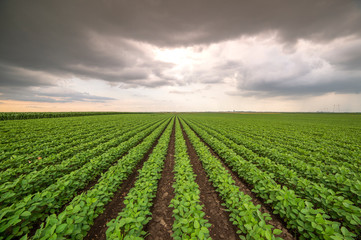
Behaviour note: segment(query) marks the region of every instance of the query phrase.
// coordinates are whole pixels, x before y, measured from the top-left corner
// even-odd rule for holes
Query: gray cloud
[[[82,93],[72,90],[62,88],[56,85],[57,79],[46,73],[8,66],[0,64],[0,75],[1,79],[0,84],[0,100],[7,100],[31,101],[42,102],[72,102],[77,101],[100,102],[111,100],[116,100],[113,98],[90,95],[89,93]]]
[[[42,86],[52,86],[53,84],[51,81],[44,76],[36,72],[16,67],[9,66],[0,64],[0,90],[1,92],[1,88],[8,87],[19,87]]]
[[[242,35],[258,34],[267,31],[276,31],[283,40],[293,42],[300,38],[306,38],[325,41],[344,36],[361,34],[361,12],[356,0],[325,0],[289,1],[285,0],[269,1],[265,0],[247,1],[230,0],[226,2],[217,0],[197,1],[188,0],[182,1],[151,0],[147,1],[98,1],[92,0],[64,1],[40,0],[34,1],[16,0],[0,2],[0,28],[2,35],[0,52],[3,60],[14,62],[20,65],[41,68],[57,68],[55,64],[65,62],[70,65],[79,63],[88,66],[107,67],[111,66],[117,67],[133,63],[129,59],[117,58],[98,49],[92,49],[89,37],[92,32],[106,37],[111,40],[105,48],[115,42],[117,38],[133,39],[138,41],[147,42],[160,46],[190,45],[208,43],[229,39]],[[123,46],[124,54],[130,56],[133,49],[125,42],[118,43]]]
[[[232,95],[252,96],[261,97],[269,97],[284,96],[290,98],[297,98],[307,96],[318,96],[323,95],[327,93],[348,94],[357,94],[361,93],[361,83],[360,78],[350,78],[348,79],[339,79],[324,83],[325,82],[316,82],[308,84],[303,84],[299,82],[293,85],[286,84],[283,82],[264,82],[253,84],[244,88],[240,88],[240,91],[234,92],[230,92],[227,94]]]
[[[344,49],[341,47],[331,55],[326,55],[324,59],[297,51],[291,54],[284,54],[280,52],[280,49],[273,47],[262,53],[266,56],[258,58],[247,63],[242,60],[227,60],[221,59],[211,66],[213,77],[209,75],[209,79],[214,80],[212,83],[225,83],[234,85],[234,90],[226,92],[230,95],[250,96],[260,98],[264,98],[281,96],[289,98],[299,98],[311,96],[320,96],[328,93],[347,94],[361,94],[361,68],[351,67],[351,63],[356,65],[360,62],[349,61],[349,65],[345,63],[344,59],[352,58],[357,55],[358,49],[354,43],[351,47]],[[200,76],[207,76],[209,73],[206,69],[195,73],[193,77]],[[337,59],[334,55],[346,57]],[[357,53],[352,55],[350,49]],[[308,53],[311,50],[303,50]],[[351,53],[349,55],[345,54],[347,52]],[[344,68],[345,64],[348,68]]]
[[[59,42],[65,40],[56,38],[57,32],[68,35],[73,33],[73,38],[79,39],[87,31],[94,31],[100,34],[123,37],[151,43],[162,46],[187,45],[210,43],[243,35],[251,35],[269,31],[277,31],[285,41],[294,41],[300,38],[308,38],[316,40],[328,40],[342,36],[361,33],[361,16],[358,1],[348,0],[308,0],[295,2],[286,0],[269,1],[265,0],[246,1],[230,0],[226,2],[218,0],[196,1],[189,0],[181,1],[152,0],[146,1],[116,1],[112,0],[106,1],[47,1],[43,0],[30,3],[26,1],[5,1],[4,12],[12,15],[13,22],[19,26],[22,20],[28,20],[27,24],[40,32],[52,30],[46,34],[53,41]],[[73,49],[75,56],[79,53],[77,49]],[[38,17],[34,19],[35,13]]]
[[[39,89],[19,87],[14,87],[10,88],[4,88],[4,90],[0,96],[0,100],[7,100],[30,101],[38,102],[57,103],[80,102],[103,102],[111,100],[116,100],[113,98],[91,95],[85,92],[83,93],[75,91],[61,89],[57,88],[55,92],[53,91],[48,92],[46,88]]]
[[[347,45],[341,43],[337,44],[335,48],[331,52],[327,52],[323,57],[329,62],[341,70],[348,71],[360,71],[361,69],[361,40],[356,38],[353,38],[348,41]]]
[[[112,22],[103,23],[102,14],[105,20],[107,6],[98,9],[98,15],[91,15],[91,12],[96,11],[98,6],[81,1],[68,2],[60,5],[55,1],[36,1],[33,5],[26,1],[1,1],[0,6],[0,31],[1,35],[0,42],[0,64],[32,71],[41,71],[52,75],[60,79],[75,77],[86,79],[98,79],[110,82],[128,83],[134,85],[150,78],[156,67],[159,72],[164,68],[164,64],[153,60],[137,45],[128,40],[121,34],[108,31],[106,35],[102,35],[103,29],[118,23]],[[22,85],[36,86],[40,83],[36,78],[31,79],[15,78],[15,74],[1,70],[0,75],[1,82],[14,85],[18,83]],[[47,81],[48,84],[55,84],[56,81]]]
[[[347,94],[361,94],[361,72],[355,72],[352,73],[339,71],[337,72],[334,71],[324,75],[317,75],[320,68],[314,67],[298,65],[298,68],[286,74],[275,74],[279,77],[268,76],[266,72],[261,75],[253,76],[252,74],[248,75],[247,74],[242,76],[240,71],[240,77],[237,81],[237,91],[228,92],[229,95],[233,95],[252,96],[260,98],[282,96],[290,98],[298,98],[308,96],[320,96],[328,93]],[[248,72],[255,72],[254,70]]]
[[[297,94],[301,92],[318,94],[327,91],[349,91],[358,89],[359,83],[355,76],[344,81],[322,82],[306,85],[285,86],[283,82],[298,79],[308,74],[308,68],[289,76],[277,76],[271,81],[263,81],[262,76],[253,78],[249,76],[251,69],[246,69],[243,63],[229,61],[208,71],[202,70],[186,75],[181,82],[166,72],[172,65],[153,60],[138,44],[147,43],[162,47],[189,46],[213,43],[242,36],[248,36],[271,32],[276,33],[279,41],[289,48],[300,39],[308,39],[315,42],[326,43],[335,39],[351,35],[358,39],[361,34],[361,9],[358,1],[348,0],[316,0],[294,1],[282,0],[270,1],[266,0],[244,1],[197,0],[173,1],[164,0],[132,1],[104,1],[86,0],[70,1],[38,0],[34,1],[18,0],[5,0],[0,2],[0,90],[3,99],[31,99],[38,101],[105,101],[110,99],[78,93],[68,95],[63,92],[61,96],[42,95],[32,90],[25,94],[20,94],[34,87],[42,87],[57,86],[57,80],[72,77],[105,80],[122,88],[141,87],[149,88],[197,81],[206,84],[221,83],[225,77],[230,77],[239,72],[244,78],[238,87],[253,93],[268,91],[272,94]],[[356,70],[361,67],[361,53],[356,47],[352,47],[329,57],[329,62],[343,70]]]

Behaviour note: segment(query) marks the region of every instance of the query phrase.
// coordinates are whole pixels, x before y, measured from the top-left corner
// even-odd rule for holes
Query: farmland
[[[296,114],[181,113],[117,114],[76,113],[55,115],[40,114],[4,116],[0,122],[0,239],[229,239],[361,239],[361,114]]]

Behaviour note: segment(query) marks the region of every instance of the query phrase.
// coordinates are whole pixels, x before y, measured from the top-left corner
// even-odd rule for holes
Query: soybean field
[[[361,239],[361,114],[271,113],[108,113],[40,113],[2,114],[0,124],[0,239],[39,239],[44,240],[55,239],[243,239],[324,239],[328,240]]]

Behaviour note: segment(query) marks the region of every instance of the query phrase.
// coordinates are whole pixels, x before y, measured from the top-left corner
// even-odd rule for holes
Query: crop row
[[[218,127],[227,127],[230,132],[237,132],[241,135],[249,138],[259,143],[269,143],[268,147],[272,147],[281,145],[290,150],[289,153],[296,152],[299,154],[305,154],[314,159],[322,160],[322,164],[329,164],[329,162],[359,170],[357,162],[361,155],[360,148],[357,144],[359,138],[356,133],[351,127],[347,128],[334,125],[336,124],[323,126],[317,122],[317,124],[308,121],[301,124],[296,123],[293,117],[291,125],[289,121],[275,123],[268,120],[272,119],[257,119],[263,121],[255,121],[249,122],[248,120],[239,118],[235,119],[227,118],[214,119],[210,117],[201,121],[205,120],[213,126]]]
[[[360,167],[357,163],[357,156],[361,156],[355,151],[349,151],[345,149],[335,147],[334,143],[329,141],[317,142],[311,136],[299,135],[293,139],[285,138],[285,132],[272,133],[274,137],[265,136],[266,133],[258,134],[253,131],[246,133],[242,130],[242,135],[247,138],[251,138],[254,141],[256,141],[264,147],[269,148],[276,148],[279,153],[290,155],[295,158],[300,159],[314,166],[323,165],[322,171],[326,172],[330,174],[340,173],[349,175],[349,177],[361,179],[361,177],[359,173]],[[238,132],[240,128],[230,126],[228,131],[233,132]],[[225,129],[224,123],[221,128]]]
[[[125,115],[119,115],[117,119],[110,118],[110,116],[102,118],[102,125],[94,119],[82,119],[83,124],[79,125],[76,121],[72,121],[68,119],[60,119],[63,121],[52,119],[42,119],[43,124],[36,123],[38,124],[40,129],[36,129],[32,126],[26,125],[21,127],[20,129],[16,128],[13,129],[13,135],[6,131],[6,136],[11,139],[18,138],[14,143],[2,144],[1,149],[2,150],[0,168],[2,170],[15,167],[21,164],[29,164],[28,161],[32,163],[36,162],[39,157],[44,158],[54,153],[58,153],[66,149],[70,149],[74,146],[87,141],[88,138],[106,132],[111,132],[117,129],[124,128],[128,128],[137,124],[148,122],[152,119],[142,118],[134,116],[124,119]]]
[[[31,165],[39,160],[43,159],[52,155],[52,154],[59,153],[65,151],[67,152],[67,154],[71,153],[73,148],[75,147],[93,140],[98,135],[103,131],[115,132],[116,127],[111,128],[104,126],[104,127],[91,130],[87,128],[87,134],[82,131],[71,130],[68,130],[72,132],[72,135],[64,135],[55,133],[58,136],[50,138],[47,142],[42,144],[32,143],[32,140],[27,140],[29,146],[20,148],[18,145],[14,150],[8,148],[7,146],[3,148],[4,152],[2,155],[2,160],[0,164],[0,170],[6,170],[10,168],[16,168],[22,165]],[[54,133],[49,133],[52,137]],[[68,157],[65,154],[64,157]]]
[[[129,126],[121,130],[111,131],[105,134],[99,130],[100,132],[86,139],[88,141],[84,141],[84,143],[78,143],[78,145],[57,153],[43,158],[41,157],[35,160],[29,161],[25,161],[26,163],[21,164],[17,164],[17,166],[11,167],[4,171],[0,172],[0,185],[6,182],[13,181],[21,175],[29,173],[34,171],[38,171],[48,166],[53,165],[60,164],[64,161],[69,158],[73,158],[77,155],[85,151],[91,150],[93,148],[120,136],[125,132],[137,127],[141,126],[140,124],[133,127]],[[19,158],[18,162],[24,162],[24,158]]]
[[[183,120],[182,122],[184,129],[197,153],[210,180],[223,200],[225,205],[230,213],[231,222],[239,228],[238,234],[244,234],[243,238],[248,239],[280,239],[274,235],[277,235],[283,232],[277,228],[272,231],[273,226],[266,223],[266,221],[271,219],[268,213],[262,213],[259,211],[260,205],[255,206],[252,202],[250,196],[245,194],[239,190],[231,176],[227,171],[219,160],[213,156],[207,147],[195,134]]]
[[[48,151],[58,146],[59,142],[68,142],[69,139],[80,137],[81,138],[91,133],[96,133],[101,130],[105,131],[129,126],[130,124],[141,123],[144,121],[151,121],[163,119],[163,116],[148,117],[141,117],[138,115],[129,115],[125,114],[123,115],[93,116],[89,117],[74,118],[44,119],[21,121],[12,121],[0,122],[0,139],[1,155],[29,155],[30,158],[33,152],[43,150]],[[45,157],[43,153],[40,157]]]
[[[24,199],[8,207],[1,210],[0,215],[0,233],[4,233],[12,238],[13,237],[28,233],[34,223],[42,220],[50,213],[54,213],[59,209],[76,194],[78,190],[84,188],[89,182],[93,180],[101,173],[112,165],[122,155],[138,144],[141,140],[156,129],[159,129],[164,127],[166,123],[162,123],[161,125],[157,124],[138,133],[127,141],[95,158],[91,159],[89,162],[79,169],[72,172],[60,178],[56,182],[40,192],[26,196]]]
[[[234,124],[237,122],[223,123],[216,123],[212,121],[211,125],[224,128],[228,128],[228,132],[238,132],[240,136],[244,136],[245,138],[249,138],[267,148],[276,148],[288,154],[291,154],[295,157],[301,157],[305,160],[316,165],[320,164],[325,165],[337,165],[329,170],[336,171],[338,170],[337,166],[342,166],[348,168],[352,171],[360,172],[359,163],[357,164],[358,159],[361,155],[361,153],[357,147],[353,144],[344,144],[340,147],[335,146],[340,144],[342,139],[331,140],[326,138],[329,132],[325,131],[322,132],[322,138],[313,136],[316,133],[302,133],[299,125],[297,129],[285,127],[280,128],[270,127],[268,124],[266,127],[258,126],[257,131],[255,131],[255,126],[252,125],[247,131],[245,126]],[[316,131],[316,127],[312,126],[312,131]],[[349,150],[345,147],[352,148]]]
[[[276,141],[285,142],[289,142],[291,146],[298,146],[303,149],[307,149],[313,151],[317,150],[318,153],[320,149],[322,153],[329,154],[334,154],[339,155],[347,152],[346,156],[354,150],[359,150],[354,144],[354,140],[351,136],[353,129],[337,128],[332,128],[332,131],[330,131],[330,127],[326,128],[315,125],[306,125],[300,126],[300,124],[297,128],[297,132],[295,132],[293,128],[282,128],[278,129],[272,128],[267,127],[263,129],[264,133],[258,134],[251,130],[249,132],[252,136],[257,135],[263,138],[266,136]],[[305,139],[305,142],[311,144],[302,144],[302,142],[298,141],[300,139]],[[282,131],[287,134],[281,135],[279,130],[283,130]],[[340,140],[340,134],[342,137]],[[342,131],[342,134],[339,132]]]
[[[106,115],[123,114],[120,112],[43,112],[39,113],[35,112],[2,112],[4,113],[0,113],[0,120],[19,120],[28,119],[49,118],[68,117],[81,116],[104,115]]]
[[[27,147],[31,147],[31,144],[41,145],[48,143],[46,142],[52,143],[52,139],[64,138],[64,136],[71,137],[73,132],[79,132],[81,135],[93,129],[97,129],[108,126],[109,127],[115,127],[127,122],[126,119],[126,115],[110,115],[108,116],[99,116],[75,118],[45,119],[38,119],[36,120],[32,119],[25,121],[0,121],[1,130],[0,140],[1,138],[1,147],[7,147],[10,149],[17,149],[21,150]],[[132,116],[136,120],[136,116]]]
[[[253,186],[252,191],[256,193],[260,197],[273,207],[275,214],[279,214],[286,222],[289,227],[298,231],[301,239],[352,239],[355,235],[347,230],[345,227],[341,227],[340,223],[328,220],[329,216],[325,214],[323,210],[315,208],[312,203],[299,197],[294,191],[284,186],[282,187],[272,179],[273,176],[262,171],[253,164],[245,160],[224,144],[204,131],[194,125],[190,125],[202,138],[202,139],[214,149],[216,153],[220,155],[238,176]]]
[[[121,131],[122,135],[119,137],[113,138],[109,141],[98,145],[91,149],[77,154],[70,158],[65,160],[59,164],[50,165],[43,168],[38,171],[33,171],[29,174],[20,176],[13,182],[4,183],[0,188],[0,192],[1,196],[0,201],[1,205],[8,205],[19,200],[20,198],[32,193],[40,191],[53,183],[57,181],[57,179],[65,175],[82,167],[86,167],[87,164],[91,164],[91,160],[107,151],[108,151],[131,138],[139,132],[148,128],[147,124],[130,131],[127,129]]]
[[[115,219],[111,220],[108,224],[108,228],[106,233],[107,239],[141,239],[147,234],[143,229],[150,219],[152,214],[150,210],[153,204],[153,200],[156,195],[159,180],[160,180],[165,158],[166,157],[173,125],[174,119],[168,126],[150,155],[148,159],[144,164],[141,170],[138,171],[139,174],[133,188],[129,192],[125,198],[124,202],[125,206]]]
[[[78,141],[85,140],[102,129],[104,130],[109,126],[103,126],[103,127],[88,129],[87,127],[83,129],[76,127],[70,128],[65,133],[64,129],[60,129],[57,131],[52,131],[48,132],[48,136],[41,137],[36,133],[30,133],[34,136],[32,138],[28,137],[26,140],[20,139],[14,143],[2,145],[3,152],[0,157],[2,163],[10,157],[15,156],[29,155],[29,154],[37,156],[46,156],[52,153],[61,150],[66,146],[73,146]],[[15,160],[14,165],[19,161]],[[40,137],[41,141],[37,141]],[[113,130],[115,127],[113,125]],[[8,166],[4,167],[7,168]]]
[[[247,138],[238,135],[230,134],[229,132],[224,135],[236,143],[244,146],[261,156],[268,158],[275,162],[279,164],[283,164],[290,169],[294,170],[298,175],[315,182],[322,184],[336,192],[341,194],[356,205],[361,205],[361,180],[354,179],[350,179],[347,175],[337,174],[327,174],[322,172],[321,167],[311,166],[305,162],[301,160],[290,157],[288,154],[284,154],[280,153],[276,150],[277,146],[272,147],[265,147]],[[219,128],[215,131],[220,131]]]
[[[173,215],[174,219],[173,230],[173,238],[177,240],[184,239],[211,239],[208,228],[212,225],[204,218],[205,214],[202,210],[202,206],[200,202],[200,192],[198,184],[196,183],[196,179],[187,151],[187,147],[182,132],[179,121],[177,120],[175,128],[175,164],[174,168],[175,176],[174,174],[175,181],[173,185],[175,196],[171,201],[170,207],[173,207]]]
[[[154,131],[140,144],[136,147],[130,150],[129,153],[120,159],[117,164],[109,168],[102,176],[94,187],[85,193],[75,197],[65,209],[64,211],[57,215],[53,214],[48,217],[45,224],[42,224],[40,228],[31,239],[40,239],[44,240],[59,239],[81,239],[86,235],[97,216],[103,212],[105,204],[108,203],[113,195],[119,188],[121,184],[134,170],[136,166],[151,148],[153,144],[161,134],[166,126],[170,125],[169,120]]]
[[[344,226],[345,226],[360,234],[361,224],[361,209],[357,207],[350,201],[339,195],[333,191],[317,183],[312,182],[299,176],[295,172],[280,164],[274,162],[267,158],[261,157],[251,151],[243,146],[235,143],[225,136],[205,127],[200,126],[200,128],[204,130],[213,137],[215,137],[230,148],[240,156],[252,163],[263,171],[273,174],[275,180],[292,189],[294,189],[295,193],[313,203],[317,206],[323,209],[334,219],[342,220]]]

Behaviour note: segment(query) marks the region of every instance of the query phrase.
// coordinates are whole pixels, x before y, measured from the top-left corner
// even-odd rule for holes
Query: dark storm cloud
[[[285,40],[293,41],[299,38],[310,38],[323,40],[351,34],[360,34],[360,7],[357,0],[309,0],[299,1],[277,0],[272,1],[264,0],[245,1],[231,0],[226,1],[216,0],[200,0],[170,1],[166,0],[132,1],[117,1],[113,0],[103,1],[88,0],[68,1],[17,1],[3,1],[3,13],[14,16],[10,19],[12,26],[20,27],[25,19],[28,25],[39,32],[50,31],[46,35],[53,41],[61,41],[56,34],[61,32],[63,36],[71,33],[79,39],[84,32],[90,30],[107,35],[120,36],[161,45],[173,46],[178,45],[192,45],[198,43],[208,43],[236,37],[243,34],[250,35],[266,31],[278,31]]]
[[[230,95],[251,96],[261,98],[282,96],[290,98],[297,98],[307,96],[320,96],[328,93],[347,94],[361,94],[361,76],[360,72],[353,72],[349,73],[345,72],[331,72],[327,74],[322,74],[318,75],[321,70],[322,73],[322,65],[315,66],[311,67],[301,63],[294,69],[282,75],[276,74],[277,77],[273,77],[271,70],[268,75],[267,72],[258,75],[250,74],[257,71],[254,69],[243,69],[240,67],[238,72],[239,76],[236,80],[237,84],[237,90],[226,93]]]
[[[59,102],[57,103],[78,102],[103,102],[111,100],[116,100],[113,98],[91,95],[88,93],[84,93],[73,91],[64,91],[64,89],[57,89],[58,92],[47,92],[46,89],[38,89],[19,87],[5,87],[1,89],[3,91],[0,97],[1,100],[9,100],[28,101],[41,102],[54,103]]]
[[[42,102],[72,102],[77,101],[98,102],[102,102],[115,99],[112,98],[91,95],[87,93],[83,93],[72,91],[61,89],[55,85],[56,80],[50,75],[40,72],[23,69],[0,64],[0,100],[7,100],[31,101]],[[56,88],[58,92],[47,92],[45,91],[50,88]]]
[[[351,39],[348,43],[347,45],[336,46],[336,47],[333,51],[326,54],[325,54],[324,58],[336,67],[342,70],[349,71],[360,71],[361,69],[361,39]]]
[[[240,92],[230,92],[227,94],[232,95],[252,96],[261,97],[272,97],[283,96],[291,98],[297,98],[303,96],[319,96],[323,95],[327,93],[348,94],[357,94],[361,93],[361,83],[360,78],[351,78],[349,79],[338,79],[333,81],[327,82],[315,82],[308,84],[304,84],[300,83],[292,85],[286,84],[283,82],[265,82],[254,84],[240,88]]]
[[[24,69],[5,65],[0,64],[0,91],[1,93],[1,88],[8,87],[20,87],[41,86],[50,86],[54,84],[50,81],[50,80],[43,76],[36,74],[36,72],[28,71]]]
[[[358,38],[361,34],[361,11],[359,1],[345,0],[310,0],[300,1],[278,0],[273,1],[265,0],[244,1],[198,0],[172,1],[167,0],[131,1],[118,1],[112,0],[104,1],[86,0],[70,1],[38,0],[34,1],[20,0],[2,0],[0,4],[0,86],[24,86],[24,91],[30,86],[55,86],[57,78],[78,77],[84,79],[97,79],[120,84],[121,87],[155,87],[174,84],[177,80],[165,72],[169,67],[158,61],[154,61],[151,57],[132,41],[153,44],[160,47],[191,46],[197,44],[207,44],[243,36],[248,36],[268,32],[277,32],[278,39],[286,45],[292,45],[299,39],[306,39],[319,42],[327,42],[337,38],[352,35]],[[220,83],[226,74],[231,74],[236,63],[229,62],[215,73],[204,74],[187,78],[191,80],[196,79],[204,83]],[[347,56],[340,62],[334,61],[345,69],[358,67],[361,53],[353,50],[351,57],[347,52],[339,55]],[[31,77],[25,79],[24,71],[42,72],[54,76],[50,79]],[[15,69],[23,69],[18,74]],[[78,99],[87,99],[81,95]],[[0,92],[4,93],[3,87]]]
[[[320,0],[294,1],[282,0],[270,1],[266,0],[244,1],[196,0],[176,1],[160,0],[138,1],[120,1],[110,0],[106,1],[84,0],[73,1],[67,0],[63,1],[43,0],[32,1],[20,0],[4,1],[0,2],[1,59],[24,66],[35,68],[58,69],[55,65],[59,63],[71,65],[80,63],[84,65],[102,67],[121,66],[132,63],[129,59],[117,58],[96,49],[89,42],[89,32],[94,32],[108,37],[133,39],[162,46],[190,45],[215,42],[236,37],[242,35],[249,35],[261,33],[265,31],[278,31],[283,41],[293,41],[299,38],[309,38],[319,40],[328,40],[338,37],[352,34],[361,35],[361,11],[357,1],[347,0]],[[119,42],[127,50],[132,47],[124,42]]]
[[[117,34],[104,37],[98,33],[102,31],[102,17],[97,15],[87,17],[82,15],[88,5],[82,1],[60,5],[54,1],[37,1],[32,4],[26,1],[2,1],[0,5],[0,31],[1,35],[0,42],[0,62],[4,65],[48,73],[58,77],[59,79],[73,77],[85,79],[98,79],[113,82],[128,82],[134,80],[147,79],[154,69],[141,66],[143,62],[152,62],[146,54],[136,46]],[[7,71],[0,71],[0,82],[12,82],[32,86],[37,86],[39,81],[34,78],[35,82],[30,79],[16,79]],[[94,23],[93,18],[100,19],[98,24]],[[108,22],[106,25],[116,24]]]
[[[361,49],[357,49],[357,50],[344,55],[338,56],[339,58],[332,61],[332,63],[337,65],[346,70],[360,70],[361,68]]]
[[[236,85],[235,90],[226,93],[230,95],[251,96],[261,98],[282,96],[290,98],[298,98],[308,96],[320,96],[328,93],[347,94],[361,94],[361,71],[355,68],[350,71],[347,69],[342,69],[341,64],[324,62],[319,59],[304,59],[295,53],[286,57],[275,54],[271,63],[268,58],[258,62],[257,65],[248,65],[242,62],[229,61],[214,67],[214,69],[221,69],[215,72],[221,73],[220,76],[229,77]]]
[[[125,37],[153,43],[157,45],[189,45],[214,42],[232,38],[242,35],[249,35],[256,34],[266,31],[278,31],[284,40],[293,41],[299,38],[310,38],[324,40],[341,36],[361,33],[361,19],[360,8],[356,1],[348,0],[315,0],[296,1],[281,0],[271,1],[265,0],[245,1],[231,0],[233,1],[209,0],[164,1],[154,0],[150,1],[108,1],[107,3],[96,1],[92,3],[87,2],[88,14],[83,14],[82,19],[93,18],[101,15],[103,23],[86,20],[91,22],[106,34],[118,33]],[[79,7],[84,8],[83,3]]]

